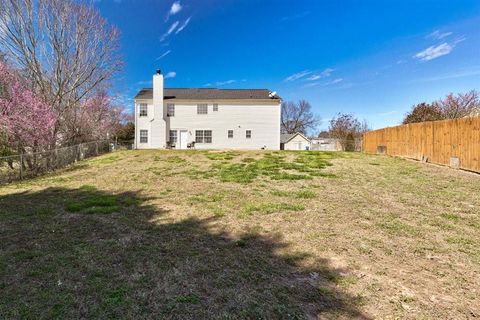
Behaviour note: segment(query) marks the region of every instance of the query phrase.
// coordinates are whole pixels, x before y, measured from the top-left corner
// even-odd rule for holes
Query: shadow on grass
[[[173,318],[184,319],[217,318],[223,319],[336,317],[345,318],[367,318],[357,309],[360,299],[343,294],[337,285],[341,270],[330,269],[327,261],[318,261],[319,268],[307,269],[300,266],[303,256],[283,256],[277,252],[288,245],[278,239],[264,237],[251,232],[234,239],[226,232],[212,231],[210,220],[192,219],[174,222],[165,210],[150,205],[136,192],[113,194],[100,191],[90,185],[77,189],[51,188],[36,192],[25,192],[0,197],[0,235],[1,239],[0,264],[0,318]]]

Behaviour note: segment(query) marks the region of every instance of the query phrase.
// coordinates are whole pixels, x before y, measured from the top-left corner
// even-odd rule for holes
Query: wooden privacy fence
[[[363,137],[363,150],[368,153],[382,153],[394,156],[401,156],[443,165],[447,165],[477,172],[480,172],[480,117],[470,117],[465,118],[417,123],[410,124],[376,130],[365,133]]]

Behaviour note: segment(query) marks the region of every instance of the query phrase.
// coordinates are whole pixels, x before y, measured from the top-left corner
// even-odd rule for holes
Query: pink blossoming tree
[[[23,84],[13,70],[4,63],[0,61],[0,130],[4,136],[7,146],[18,152],[33,151],[38,151],[50,146],[54,138],[53,133],[53,129],[56,122],[56,118],[49,105],[40,98]]]

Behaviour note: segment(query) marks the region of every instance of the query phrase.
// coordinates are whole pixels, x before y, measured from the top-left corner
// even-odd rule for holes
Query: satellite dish
[[[274,98],[275,97],[277,93],[274,91],[275,92],[270,92],[269,95],[270,98]]]

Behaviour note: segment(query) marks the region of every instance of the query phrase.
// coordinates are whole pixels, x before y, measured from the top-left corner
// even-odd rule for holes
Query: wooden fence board
[[[449,165],[451,157],[458,157],[460,161],[460,168],[477,172],[480,172],[480,117],[463,118],[410,124],[376,130],[365,133],[363,137],[363,148],[366,153],[377,153],[378,146],[386,146],[386,155],[401,156],[421,160],[424,156],[428,157],[428,161],[436,164]]]

